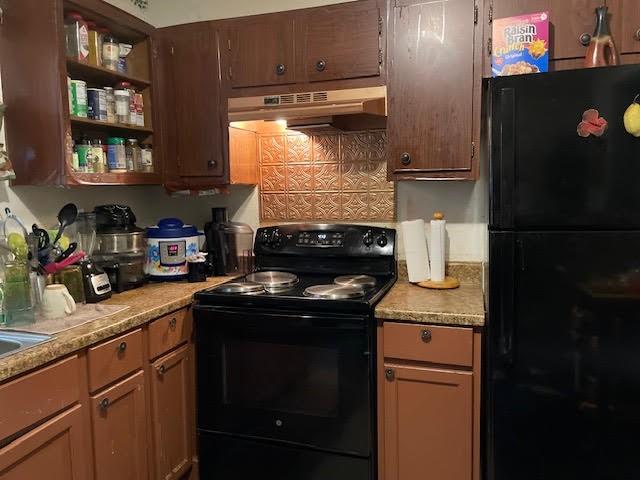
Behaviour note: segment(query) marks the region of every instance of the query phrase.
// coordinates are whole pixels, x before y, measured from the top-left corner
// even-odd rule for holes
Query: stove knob
[[[283,240],[282,235],[279,230],[276,229],[273,233],[271,239],[271,247],[274,248],[279,248],[282,246]]]
[[[366,232],[363,238],[363,242],[365,246],[369,247],[373,244],[374,240],[373,236],[370,230],[369,232]]]
[[[260,238],[260,242],[263,246],[267,246],[268,245],[270,241],[270,237],[268,231],[264,230],[261,234]]]
[[[387,237],[383,232],[377,239],[377,245],[380,247],[385,247],[388,243],[388,241]]]

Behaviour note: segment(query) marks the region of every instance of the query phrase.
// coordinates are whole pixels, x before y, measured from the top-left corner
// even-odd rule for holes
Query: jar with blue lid
[[[187,258],[197,255],[199,250],[198,245],[198,229],[192,225],[186,225],[178,218],[166,218],[160,220],[156,226],[147,227],[147,255],[145,271],[150,280],[161,281],[172,281],[183,280],[188,277],[188,271]]]

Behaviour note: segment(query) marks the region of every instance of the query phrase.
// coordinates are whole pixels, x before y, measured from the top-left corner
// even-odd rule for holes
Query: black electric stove
[[[372,480],[376,478],[376,370],[375,305],[396,281],[395,230],[355,225],[299,224],[258,229],[254,248],[256,272],[196,295],[194,313],[198,351],[198,428],[202,478],[248,478],[256,475],[283,480]]]

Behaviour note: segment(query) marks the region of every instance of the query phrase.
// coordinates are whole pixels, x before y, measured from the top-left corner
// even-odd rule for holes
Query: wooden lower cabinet
[[[83,480],[87,478],[88,464],[88,456],[85,450],[86,440],[83,436],[83,419],[80,405],[77,405],[51,419],[10,443],[0,450],[0,480],[20,480],[44,478],[48,480]]]
[[[449,480],[472,480],[472,373],[385,364],[384,410],[385,420],[385,480],[422,480],[426,478]]]
[[[91,397],[91,418],[93,434],[94,466],[95,480],[138,480],[148,478],[146,430],[147,428],[146,403],[144,387],[144,373],[141,371]]]
[[[150,382],[151,386],[151,399],[152,407],[151,418],[155,457],[156,479],[169,480],[179,479],[191,467],[194,454],[193,435],[192,428],[195,412],[193,407],[192,380],[191,376],[193,355],[191,346],[187,344],[155,361],[152,365]]]

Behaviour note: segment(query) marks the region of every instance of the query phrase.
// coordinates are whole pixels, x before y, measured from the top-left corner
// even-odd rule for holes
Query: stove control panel
[[[320,247],[344,247],[345,232],[314,231],[303,231],[298,234],[297,239],[297,246]]]
[[[255,249],[256,255],[272,255],[272,254],[304,257],[309,256],[313,257],[329,255],[336,257],[395,257],[395,229],[359,225],[327,224],[294,224],[259,228],[256,236]]]

